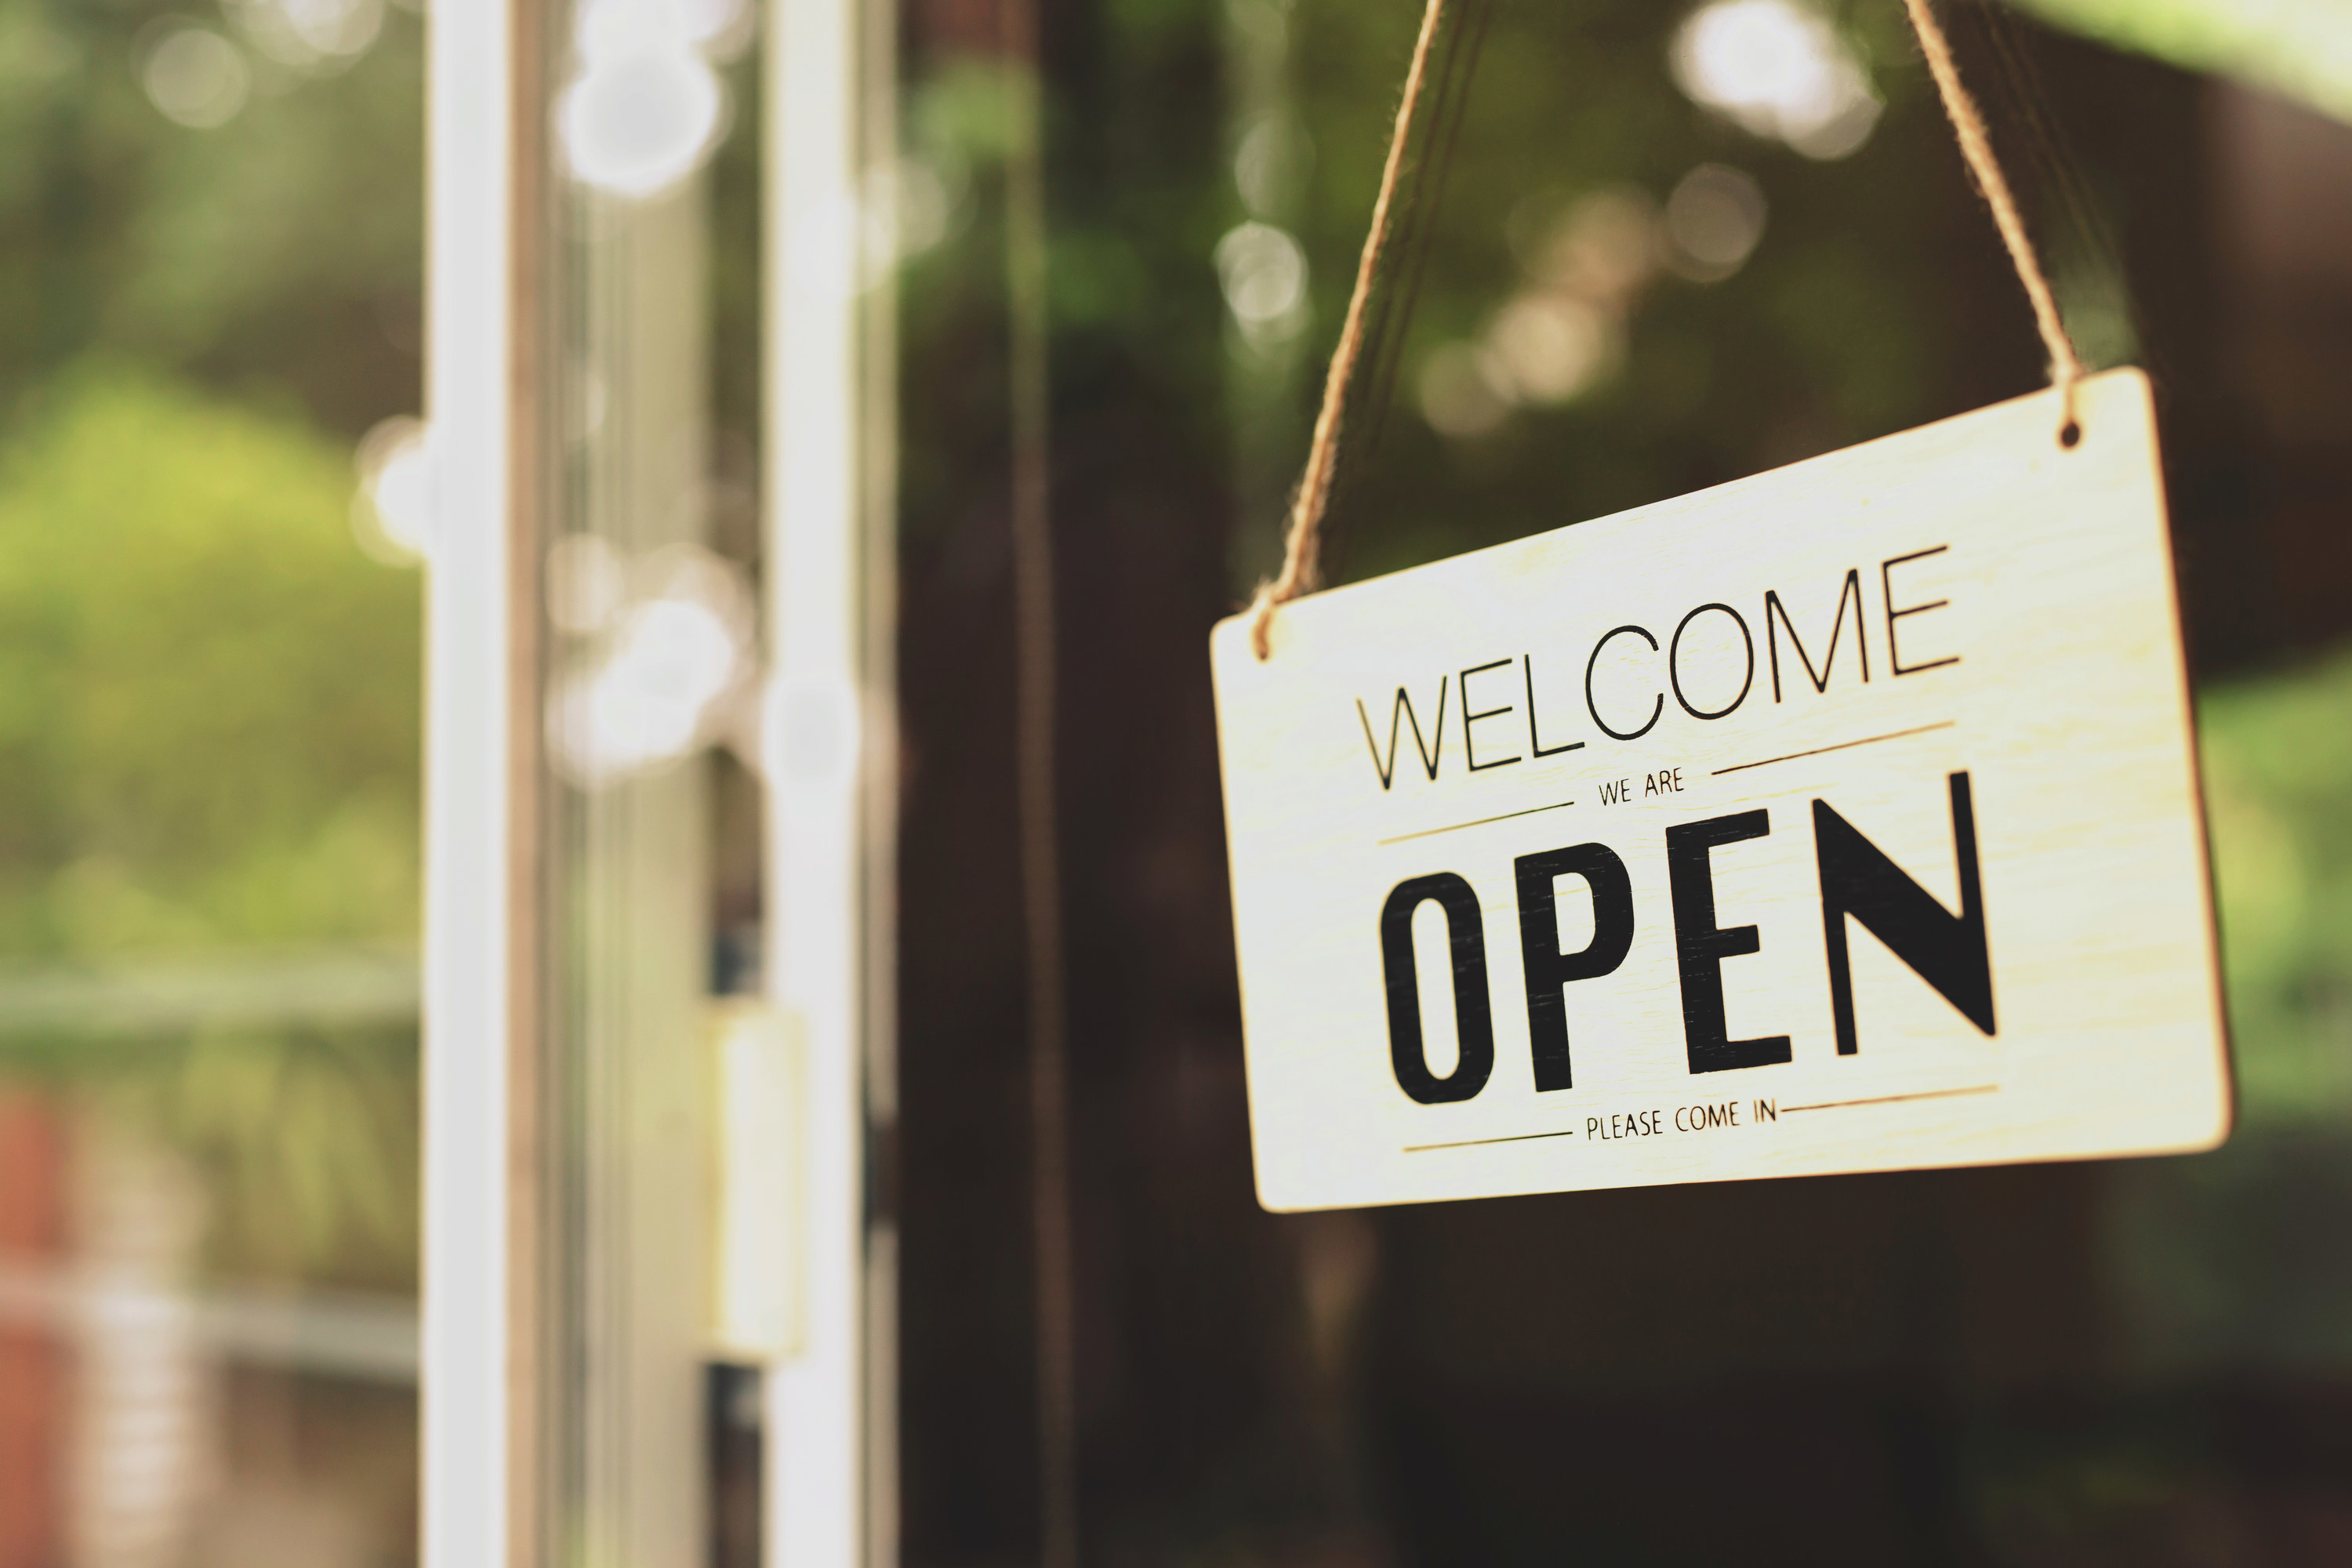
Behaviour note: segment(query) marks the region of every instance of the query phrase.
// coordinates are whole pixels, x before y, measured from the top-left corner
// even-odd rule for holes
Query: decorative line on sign
[[[1439,1150],[1528,1141],[1533,1141],[1574,1136],[1573,1129],[1560,1131],[1409,1146],[1405,1146],[1402,1152],[1410,1153]]]
[[[1878,742],[1956,727],[1956,720],[1938,722],[1766,759],[1742,763],[1714,771],[1711,776],[1718,776],[1783,762],[1814,756]]]
[[[1952,1089],[1906,1094],[1798,1106],[1785,1106],[1779,1108],[1782,1113],[1880,1105],[1908,1101],[1927,1100],[1995,1093],[2000,1090],[2000,1085],[1984,1085]]]
[[[1575,803],[1570,800],[1457,824],[1394,836],[1378,840],[1378,846],[1386,846],[1462,829],[1572,806]]]

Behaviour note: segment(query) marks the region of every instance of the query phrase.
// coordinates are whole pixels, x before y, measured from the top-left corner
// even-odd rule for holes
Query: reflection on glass
[[[2344,1555],[2352,1330],[2352,566],[2340,516],[2352,483],[2352,129],[2317,45],[2323,5],[2250,7],[2222,0],[1944,6],[2085,352],[2139,358],[2163,388],[2167,478],[2200,713],[2243,1119],[2231,1145],[2208,1156],[1588,1194],[1329,1215],[1265,1215],[1255,1206],[1202,635],[1270,570],[1359,255],[1421,8],[1318,0],[1044,11],[1061,653],[1058,719],[1071,958],[1082,1526],[1090,1561],[1327,1563],[2326,1563]],[[1827,0],[1604,0],[1486,8],[1465,0],[1440,46],[1339,453],[1323,561],[1339,584],[1661,500],[2042,386],[2041,347],[1896,5]],[[926,159],[969,169],[967,221],[903,274],[900,707],[906,731],[896,968],[903,1531],[910,1562],[1034,1561],[1039,1505],[1022,972],[1009,770],[1002,187],[981,85],[997,79],[992,12],[922,5],[902,14],[905,121]],[[2188,72],[2224,62],[2300,94],[2301,105]],[[2074,21],[2083,37],[2019,21],[2017,9]]]

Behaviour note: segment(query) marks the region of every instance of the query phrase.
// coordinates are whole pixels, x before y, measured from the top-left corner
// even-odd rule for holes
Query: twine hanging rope
[[[1253,603],[1252,646],[1260,661],[1271,657],[1270,627],[1277,607],[1316,587],[1325,513],[1350,384],[1362,347],[1367,303],[1379,277],[1397,182],[1424,83],[1431,45],[1444,18],[1449,0],[1428,0],[1402,96],[1380,186],[1342,330],[1327,376],[1306,466],[1291,510],[1281,568],[1275,577],[1262,584]],[[1982,195],[2032,307],[2050,360],[2050,378],[2061,396],[2060,444],[2072,447],[2080,437],[2075,388],[2086,372],[2063,322],[2053,290],[1994,151],[1980,110],[1960,78],[1948,41],[1927,0],[1903,0],[1966,162]]]
[[[1280,573],[1256,594],[1252,631],[1253,646],[1259,660],[1269,657],[1271,621],[1276,606],[1314,587],[1320,534],[1349,390],[1363,344],[1365,314],[1388,238],[1391,207],[1409,135],[1425,81],[1431,47],[1447,7],[1447,0],[1428,0],[1411,60],[1372,214],[1339,342],[1327,374],[1322,401],[1312,435],[1307,467],[1295,498]]]
[[[1964,157],[1993,216],[1995,224],[2032,308],[2038,328],[2049,355],[2051,379],[2062,396],[2061,442],[2071,447],[2080,437],[2076,411],[2076,385],[2086,373],[2066,330],[2035,248],[1995,153],[1979,106],[1960,79],[1949,43],[1927,0],[1905,0],[1906,7]]]

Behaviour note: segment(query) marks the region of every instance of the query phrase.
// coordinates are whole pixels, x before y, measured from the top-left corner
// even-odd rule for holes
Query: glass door
[[[380,531],[430,556],[425,952],[425,1559],[429,1563],[1291,1563],[2333,1562],[2347,1536],[2347,1075],[2338,917],[2348,570],[2329,509],[2346,487],[2352,147],[2333,19],[2181,0],[2179,28],[2061,1],[1946,7],[2087,359],[2147,366],[2158,382],[2210,808],[2242,1116],[2229,1147],[2199,1159],[1875,1175],[1287,1216],[1255,1206],[1204,638],[1266,573],[1355,261],[1418,8],[1336,1],[506,0],[434,16],[428,421],[368,447]],[[1685,492],[2037,388],[2037,345],[1895,6],[1792,0],[1455,4],[1336,495],[1331,575],[1356,579]],[[1039,963],[1020,746],[1050,631],[1061,962]],[[1057,1015],[1066,1111],[1038,1086]],[[1036,595],[1040,520],[1058,599]]]
[[[2087,356],[2155,377],[2200,721],[2242,1105],[2234,1140],[2209,1156],[1543,1196],[1359,1213],[1269,1216],[1255,1204],[1204,639],[1267,573],[1363,237],[1421,5],[1338,0],[1040,5],[1037,75],[1006,45],[1005,5],[909,5],[901,16],[902,154],[938,217],[901,236],[898,694],[905,738],[898,915],[902,1542],[909,1564],[1053,1561],[1057,1500],[1075,1494],[1079,1561],[1351,1564],[2328,1563],[2347,1541],[2348,1044],[2341,1013],[2347,561],[2326,510],[2348,481],[2352,403],[2319,367],[2352,323],[2352,152],[2339,16],[2227,5],[1941,5]],[[1669,498],[2045,385],[2032,325],[1896,5],[1780,0],[1449,6],[1343,456],[1325,562],[1343,583]],[[1019,360],[1050,364],[1062,894],[1066,910],[1072,1304],[1041,1312],[1032,1051],[1015,761]],[[1006,258],[1020,244],[1019,105],[1041,93],[1048,311],[1029,346]],[[1039,1367],[1076,1363],[1074,1477],[1039,1419]]]
[[[436,17],[434,390],[427,442],[436,482],[427,966],[427,1561],[654,1564],[863,1562],[888,1463],[867,1409],[887,1384],[887,1229],[870,1205],[869,1127],[888,1105],[870,996],[890,941],[879,910],[891,824],[876,794],[888,750],[887,634],[887,409],[865,392],[881,300],[864,211],[872,28],[856,6],[642,0],[517,0]]]

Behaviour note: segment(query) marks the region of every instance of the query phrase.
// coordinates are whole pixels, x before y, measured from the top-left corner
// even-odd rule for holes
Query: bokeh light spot
[[[1881,106],[1858,58],[1825,18],[1798,0],[1717,0],[1694,13],[1677,30],[1670,48],[1675,81],[1693,100],[1725,115],[1753,134],[1779,139],[1808,156],[1826,160],[1846,156],[1862,147],[1875,127]]]
[[[226,37],[205,27],[175,23],[163,26],[147,41],[139,64],[139,79],[148,99],[160,112],[178,124],[196,129],[212,129],[226,123],[243,109],[250,90],[250,73],[243,53]]]
[[[1695,168],[1679,182],[1666,202],[1664,217],[1674,270],[1696,281],[1713,282],[1729,276],[1744,265],[1762,237],[1769,209],[1764,193],[1754,178],[1738,169],[1709,163]]]

